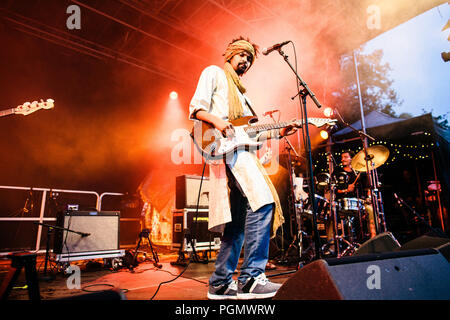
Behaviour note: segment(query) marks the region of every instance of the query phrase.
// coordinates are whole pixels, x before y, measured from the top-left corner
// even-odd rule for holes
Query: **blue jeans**
[[[273,208],[273,204],[268,204],[253,212],[250,207],[248,201],[237,188],[230,188],[230,197],[232,221],[225,226],[224,233],[222,237],[220,250],[215,262],[215,271],[209,280],[209,284],[216,286],[232,282],[232,274],[236,270],[243,245],[244,247],[244,260],[240,270],[239,281],[244,282],[251,277],[255,277],[264,272],[268,260],[271,224]]]

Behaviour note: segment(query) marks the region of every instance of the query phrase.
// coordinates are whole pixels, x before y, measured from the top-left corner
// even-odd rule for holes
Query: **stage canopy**
[[[197,78],[198,68],[191,73],[179,73],[180,67],[191,71],[189,64],[181,62],[190,59],[200,60],[205,63],[222,54],[225,44],[238,34],[246,35],[264,47],[287,40],[296,42],[303,58],[303,64],[322,66],[325,58],[349,52],[377,36],[403,23],[428,10],[446,2],[442,0],[393,1],[389,0],[248,0],[244,1],[202,0],[140,0],[88,1],[84,0],[62,1],[37,0],[25,1],[6,0],[0,6],[6,28],[13,28],[83,54],[102,59],[114,60],[154,73],[156,77],[163,77],[190,85]],[[66,21],[72,11],[66,8],[76,4],[81,10],[81,29],[72,31],[66,28]],[[314,57],[314,61],[307,61],[310,51],[320,50],[323,60]],[[167,58],[177,56],[177,62]]]
[[[397,184],[399,188],[388,189],[390,194],[382,194],[386,199],[391,198],[393,192],[401,193],[401,189],[412,187],[401,183],[401,175],[403,170],[410,169],[416,178],[412,183],[418,184],[416,196],[425,198],[424,190],[428,191],[436,185],[433,181],[439,181],[442,189],[440,196],[441,205],[446,208],[443,212],[443,218],[445,222],[444,231],[450,227],[447,214],[450,202],[450,169],[448,165],[450,161],[450,130],[440,126],[430,113],[408,119],[393,118],[381,112],[373,111],[364,117],[367,134],[373,137],[375,141],[369,140],[369,146],[381,144],[389,149],[390,153],[389,158],[385,164],[380,167],[378,171],[385,174],[381,182],[393,185]],[[344,150],[361,150],[362,142],[359,138],[359,134],[347,126],[332,135],[334,152],[340,153]],[[350,125],[357,130],[361,130],[361,120]],[[439,215],[439,209],[432,213]]]

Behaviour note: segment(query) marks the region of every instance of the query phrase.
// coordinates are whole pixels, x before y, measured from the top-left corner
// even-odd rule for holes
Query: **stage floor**
[[[127,300],[155,300],[207,300],[208,280],[214,269],[214,253],[208,263],[190,263],[184,273],[174,281],[162,284],[158,290],[160,284],[174,279],[186,268],[181,265],[172,265],[171,262],[177,262],[178,253],[165,250],[164,254],[156,247],[162,268],[156,268],[151,260],[142,261],[132,272],[127,268],[122,268],[116,271],[105,268],[101,260],[72,262],[80,267],[80,273],[81,277],[80,288],[69,288],[68,280],[73,287],[76,282],[70,281],[69,276],[60,271],[46,272],[56,276],[53,280],[48,281],[40,280],[39,285],[41,300],[57,299],[86,294],[114,288],[120,290]],[[272,282],[283,283],[295,272],[295,266],[276,265],[276,270],[266,270],[266,274]],[[26,288],[25,272],[22,271],[9,296],[8,300],[28,300],[28,292]],[[10,260],[5,258],[0,260],[0,284],[5,279],[10,265]],[[45,256],[39,255],[37,261],[38,276],[43,276]],[[233,278],[237,278],[237,272]],[[241,258],[239,265],[243,262]],[[156,296],[154,295],[158,289]]]

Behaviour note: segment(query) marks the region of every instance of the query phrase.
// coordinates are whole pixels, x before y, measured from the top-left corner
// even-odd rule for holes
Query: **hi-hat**
[[[371,169],[375,169],[379,167],[384,164],[387,160],[389,156],[389,149],[381,145],[376,145],[367,148],[367,152],[369,160],[369,165]],[[367,170],[365,158],[365,153],[363,149],[354,156],[352,160],[351,164],[354,170],[362,172],[366,172]]]

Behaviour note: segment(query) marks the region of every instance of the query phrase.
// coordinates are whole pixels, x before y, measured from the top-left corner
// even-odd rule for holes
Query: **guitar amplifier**
[[[203,209],[199,209],[197,214],[196,209],[182,209],[180,210],[172,210],[173,217],[172,234],[172,249],[179,249],[182,244],[182,251],[187,252],[192,252],[192,245],[187,241],[186,236],[192,237],[196,251],[215,250],[220,250],[220,243],[221,233],[216,233],[208,231],[208,210]]]
[[[119,249],[119,243],[120,239],[119,235],[120,215],[120,211],[74,211],[68,210],[58,213],[56,226],[66,228],[73,231],[85,233],[90,235],[84,237],[76,233],[63,230],[55,229],[54,242],[54,247],[53,252],[57,254],[67,254],[72,256],[81,253],[96,252],[96,254],[101,254],[101,252],[111,252]]]
[[[200,188],[201,176],[191,175],[184,175],[176,177],[176,203],[175,205],[176,209],[192,208],[197,209],[198,194]],[[199,204],[199,208],[205,209],[209,208],[209,177],[204,177],[202,182],[200,198]]]

